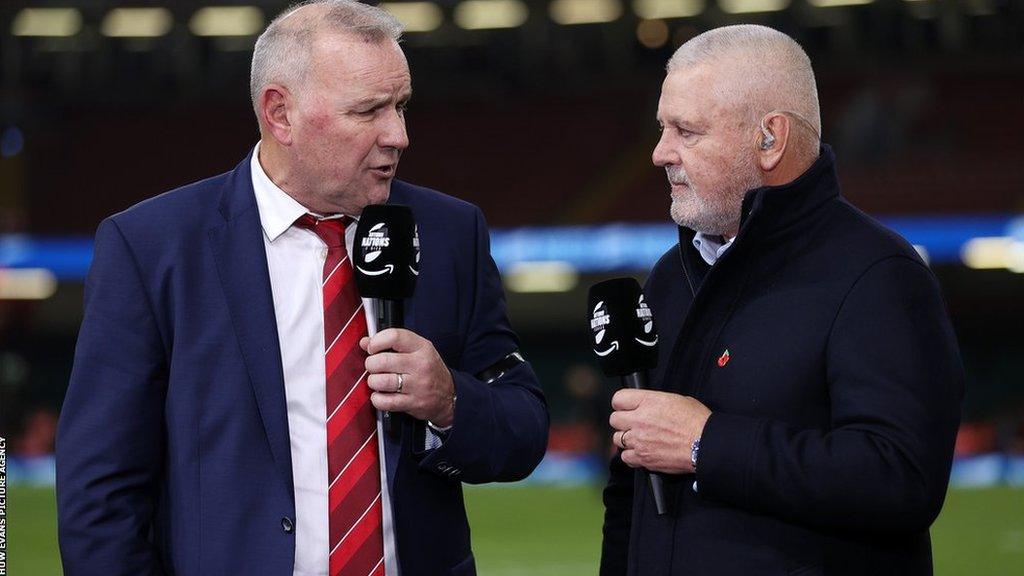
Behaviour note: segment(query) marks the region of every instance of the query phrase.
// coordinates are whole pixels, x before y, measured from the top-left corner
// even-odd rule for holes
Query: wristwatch
[[[700,437],[692,443],[691,449],[690,460],[695,472],[696,472],[698,459],[699,455],[700,445]]]

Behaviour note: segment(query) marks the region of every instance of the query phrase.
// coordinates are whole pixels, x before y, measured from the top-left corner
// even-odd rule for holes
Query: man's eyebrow
[[[380,106],[387,103],[390,99],[390,96],[386,95],[382,95],[380,96],[373,96],[362,99],[356,102],[356,107],[361,107],[374,106],[372,107]]]
[[[372,96],[364,98],[356,102],[356,107],[377,107],[385,105],[392,99],[390,95],[383,94],[378,96]],[[412,92],[410,91],[399,95],[398,100],[400,102],[406,102],[411,98]]]
[[[673,124],[688,129],[698,130],[699,124],[675,115],[670,114],[666,114],[663,118],[660,114],[655,116],[655,122],[660,125],[665,124]]]
[[[671,123],[681,128],[692,132],[699,133],[705,132],[707,127],[705,123],[691,120],[678,116],[671,119]]]

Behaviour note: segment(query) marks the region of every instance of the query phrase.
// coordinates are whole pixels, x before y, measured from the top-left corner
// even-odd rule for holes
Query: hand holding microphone
[[[361,340],[360,345],[369,355],[366,361],[367,383],[372,390],[371,401],[376,408],[385,412],[386,428],[391,436],[397,435],[400,428],[399,414],[404,413],[441,427],[450,425],[454,415],[454,385],[451,374],[430,341],[405,328],[404,300],[413,296],[419,271],[420,255],[418,233],[411,209],[400,205],[369,205],[361,213],[353,248],[353,266],[360,296],[375,299],[377,334]]]
[[[618,278],[599,283],[591,287],[589,301],[594,351],[606,375],[622,377],[625,388],[613,395],[610,423],[615,430],[612,441],[622,449],[621,460],[632,467],[670,474],[693,473],[695,469],[691,459],[694,442],[699,439],[711,411],[695,398],[673,393],[647,390],[647,371],[657,365],[657,334],[651,312],[646,304],[638,283],[633,278]],[[652,489],[657,503],[661,478],[651,474]],[[659,513],[663,513],[663,504],[659,504]]]
[[[428,421],[439,427],[445,427],[451,424],[454,414],[452,399],[453,383],[451,374],[430,341],[409,330],[392,328],[379,333],[372,338],[366,338],[359,344],[370,354],[366,361],[369,387],[374,391],[370,400],[377,409],[393,413],[406,413],[419,420]]]
[[[591,287],[588,296],[589,323],[592,339],[591,344],[604,375],[621,377],[623,386],[633,390],[621,390],[617,392],[615,398],[624,392],[637,392],[647,386],[647,371],[655,367],[658,359],[658,338],[652,314],[645,303],[639,284],[633,278],[619,278],[601,282]],[[632,465],[627,459],[627,453],[635,451],[636,447],[626,443],[626,437],[635,429],[616,426],[618,411],[612,414],[611,423],[617,430],[613,439],[614,443],[623,450],[622,454],[623,462]],[[663,515],[667,513],[667,508],[662,479],[655,474],[650,474],[649,479],[658,514]],[[613,408],[617,409],[613,398]]]
[[[691,461],[693,442],[701,437],[703,428],[710,414],[710,410],[694,398],[673,393],[648,390],[622,389],[613,396],[612,403],[613,413],[610,418],[611,425],[616,431],[612,439],[617,445],[624,448],[621,457],[623,462],[631,467],[669,474],[684,474],[696,472]]]

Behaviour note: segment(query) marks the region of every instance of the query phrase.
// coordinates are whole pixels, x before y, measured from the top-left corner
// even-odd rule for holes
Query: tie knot
[[[344,216],[340,218],[324,219],[319,219],[308,213],[301,216],[295,223],[298,226],[312,231],[322,239],[328,247],[344,247],[345,243],[345,233],[348,217]]]

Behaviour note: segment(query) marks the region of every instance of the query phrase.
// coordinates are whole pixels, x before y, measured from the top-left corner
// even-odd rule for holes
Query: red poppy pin
[[[729,361],[730,357],[730,353],[727,348],[718,359],[716,364],[720,367],[724,367]]]

